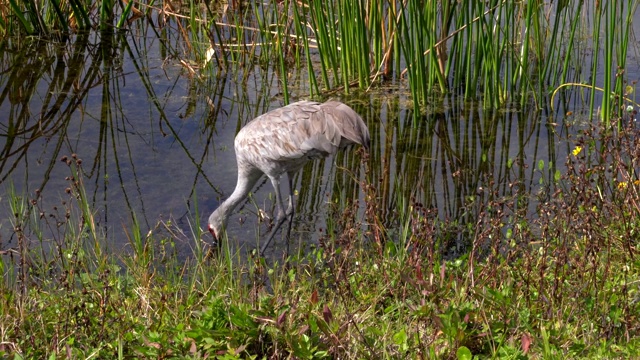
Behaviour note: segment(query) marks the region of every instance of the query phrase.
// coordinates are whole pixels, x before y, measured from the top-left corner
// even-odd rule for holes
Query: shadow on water
[[[0,180],[4,198],[9,187],[39,202],[41,210],[52,212],[64,200],[70,171],[61,158],[75,154],[82,162],[82,173],[90,207],[94,209],[96,221],[115,250],[128,243],[124,230],[136,219],[146,230],[155,228],[159,222],[173,221],[187,233],[200,222],[201,229],[209,213],[234,190],[236,173],[233,138],[242,125],[269,109],[282,106],[279,74],[258,64],[234,69],[211,63],[208,77],[196,77],[180,62],[178,46],[167,37],[138,30],[127,33],[110,32],[79,34],[71,42],[59,43],[36,40],[4,41],[1,50],[2,72],[0,76]],[[544,196],[539,184],[550,185],[558,158],[567,154],[557,130],[563,125],[545,123],[546,115],[533,108],[484,109],[481,101],[464,101],[456,94],[434,99],[430,109],[416,123],[407,94],[382,89],[378,92],[341,98],[363,116],[371,131],[372,143],[366,175],[360,152],[341,153],[334,158],[308,164],[296,178],[298,191],[294,243],[315,243],[323,235],[325,216],[340,216],[334,205],[364,198],[359,185],[364,179],[375,190],[375,200],[385,225],[392,234],[398,227],[398,208],[413,206],[436,210],[439,218],[457,223],[448,246],[454,254],[464,249],[480,211],[492,197],[522,196],[513,212],[526,211],[534,206],[529,195]],[[252,249],[267,230],[259,215],[263,211],[268,215],[275,209],[269,184],[263,184],[230,220],[229,239],[245,250]],[[15,247],[9,209],[3,205],[0,238],[3,249]],[[191,252],[193,238],[186,236],[180,250],[186,255]],[[282,239],[276,238],[275,255],[283,249]],[[289,75],[303,83],[302,75]]]

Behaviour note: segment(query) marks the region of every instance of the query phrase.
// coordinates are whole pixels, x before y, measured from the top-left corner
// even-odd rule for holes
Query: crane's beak
[[[212,234],[214,242],[216,243],[218,242],[218,238],[213,228],[209,225],[208,229],[211,234]]]

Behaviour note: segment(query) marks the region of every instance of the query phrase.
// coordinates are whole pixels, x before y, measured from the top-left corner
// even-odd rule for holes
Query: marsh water
[[[13,191],[28,200],[36,199],[45,216],[58,212],[68,203],[71,169],[62,159],[81,160],[82,182],[95,219],[112,249],[126,248],[134,217],[144,233],[169,222],[185,232],[178,245],[186,255],[192,250],[194,238],[189,235],[195,226],[206,227],[206,218],[235,188],[236,170],[233,141],[238,130],[251,119],[267,111],[285,105],[281,77],[275,67],[249,63],[233,69],[190,63],[179,55],[181,46],[168,35],[136,27],[127,32],[98,32],[76,35],[64,42],[31,38],[3,41],[0,50],[0,250],[15,247],[9,192]],[[398,204],[420,204],[444,219],[454,219],[462,225],[476,221],[476,212],[491,195],[487,189],[497,189],[502,197],[519,190],[531,195],[525,206],[531,210],[556,172],[560,171],[571,146],[566,137],[589,120],[581,110],[586,107],[578,93],[569,101],[557,102],[555,110],[519,104],[516,99],[499,110],[484,107],[480,93],[475,100],[465,99],[454,91],[435,98],[422,115],[415,117],[405,80],[397,79],[366,91],[353,89],[348,96],[337,91],[315,99],[339,99],[354,108],[368,124],[373,142],[366,166],[359,151],[351,151],[307,165],[296,177],[296,216],[291,237],[296,244],[316,242],[323,233],[327,216],[338,216],[349,199],[364,199],[359,183],[365,181],[376,188],[378,206],[389,211],[389,229],[394,229],[393,214]],[[263,182],[229,220],[229,242],[243,251],[254,248],[267,231],[260,214],[271,215],[275,208],[271,185]],[[292,68],[286,76],[292,101],[307,98],[309,92],[305,71]],[[631,80],[638,71],[638,58],[632,55],[627,64],[627,75]],[[277,253],[285,244],[278,236],[270,252]],[[201,240],[212,240],[206,231]]]

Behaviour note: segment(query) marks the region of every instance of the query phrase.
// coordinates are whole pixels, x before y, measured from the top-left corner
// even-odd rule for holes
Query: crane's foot
[[[279,229],[285,221],[285,220],[289,219],[289,228],[287,232],[287,238],[289,238],[290,234],[293,217],[293,210],[287,214],[283,216],[278,216],[275,225],[271,231],[267,239],[260,249],[260,256],[263,256],[266,249]]]

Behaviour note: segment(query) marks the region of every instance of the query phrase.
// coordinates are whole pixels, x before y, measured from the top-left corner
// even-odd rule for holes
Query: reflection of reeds
[[[91,42],[96,39],[89,33],[81,33],[62,50],[55,45],[22,46],[18,43],[12,43],[18,48],[3,53],[7,71],[0,77],[1,84],[0,101],[6,112],[0,127],[0,184],[11,178],[15,169],[34,155],[33,145],[47,140],[47,152],[38,161],[44,162],[44,174],[36,188],[45,192],[56,162],[61,156],[79,152],[85,160],[84,175],[95,182],[85,199],[93,209],[106,204],[106,194],[99,193],[118,179],[126,207],[133,216],[134,209],[145,210],[144,198],[140,192],[142,186],[137,177],[137,164],[129,153],[138,140],[131,140],[131,133],[145,138],[150,130],[163,135],[172,134],[196,170],[189,198],[193,193],[196,181],[202,178],[215,188],[202,169],[212,147],[206,146],[194,153],[176,133],[174,119],[166,115],[163,97],[167,98],[173,90],[164,88],[168,93],[158,94],[148,70],[149,60],[140,53],[148,46],[135,42],[146,40],[118,35],[112,30],[101,32],[98,44]],[[130,121],[129,109],[123,108],[120,91],[123,77],[121,59],[125,54],[129,56],[131,66],[137,69],[136,75],[145,89],[152,105],[150,110],[159,120],[157,127],[148,127],[147,122]],[[208,87],[209,120],[215,121],[224,93],[225,77],[215,77]],[[191,79],[190,96],[185,97],[185,117],[193,116],[197,101],[199,83]],[[102,95],[98,105],[88,101],[89,93]],[[83,133],[81,141],[69,134],[70,126]],[[210,144],[214,133],[212,125],[206,135]],[[101,109],[94,115],[90,110],[86,113],[85,106]],[[121,171],[123,166],[133,173],[123,175]],[[140,217],[140,221],[149,225],[147,217]],[[126,181],[133,181],[135,186],[124,186]],[[86,137],[85,130],[95,138]],[[91,122],[93,116],[100,121]]]
[[[408,211],[408,207],[417,204],[426,209],[436,209],[441,220],[455,220],[460,226],[460,233],[456,235],[458,248],[467,246],[470,234],[465,234],[467,224],[474,224],[483,204],[496,197],[510,197],[517,193],[530,193],[539,184],[535,180],[542,176],[546,179],[552,178],[554,169],[547,169],[551,174],[527,173],[525,168],[533,168],[540,157],[554,164],[555,150],[553,131],[542,127],[536,116],[520,117],[515,113],[504,113],[483,110],[482,102],[466,102],[452,98],[448,108],[436,110],[412,127],[413,113],[403,108],[397,98],[386,101],[374,101],[370,110],[359,108],[367,119],[385,119],[383,124],[369,121],[372,143],[367,183],[374,187],[376,212],[388,227],[397,228],[400,214]],[[539,142],[538,139],[549,139],[549,143]],[[548,148],[549,153],[542,153],[541,148]]]
[[[30,144],[42,137],[52,137],[57,134],[64,133],[72,115],[81,105],[89,90],[99,82],[99,64],[87,64],[84,54],[88,39],[88,34],[83,34],[70,46],[66,58],[66,67],[56,60],[56,50],[54,46],[37,47],[38,52],[16,52],[18,58],[4,59],[4,61],[13,65],[3,78],[6,85],[0,96],[0,103],[10,103],[6,122],[0,125],[6,138],[3,148],[0,152],[0,182],[5,181],[13,169],[26,157]],[[43,77],[51,77],[38,113],[42,114],[38,118],[34,117],[30,102],[39,91],[38,86]],[[57,137],[57,149],[62,146],[65,137]],[[48,174],[57,158],[49,158]],[[49,178],[47,174],[43,180],[43,187]],[[10,53],[5,52],[5,57]]]

